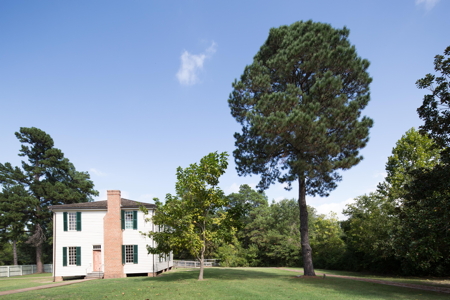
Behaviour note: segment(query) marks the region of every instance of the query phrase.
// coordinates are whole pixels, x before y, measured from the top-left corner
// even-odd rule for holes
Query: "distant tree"
[[[13,265],[18,265],[17,242],[26,230],[26,226],[30,212],[29,203],[33,201],[33,199],[22,185],[12,185],[14,186],[5,185],[0,195],[0,235],[2,238],[3,242],[11,242],[12,246],[13,260]]]
[[[345,244],[343,240],[343,231],[340,225],[339,219],[337,217],[336,213],[332,212],[328,215],[321,214],[317,216],[312,224],[313,226],[313,234],[311,240],[315,262],[318,267],[326,269],[335,269],[340,268],[345,251]]]
[[[367,71],[370,62],[357,56],[355,48],[348,40],[349,30],[345,27],[341,29],[333,29],[330,25],[308,21],[271,29],[268,38],[254,58],[253,63],[246,67],[240,81],[233,82],[233,90],[228,100],[232,115],[242,126],[242,133],[235,133],[236,144],[237,149],[233,152],[239,175],[262,174],[258,187],[264,190],[277,180],[282,183],[287,183],[289,189],[292,182],[297,181],[299,185],[299,197],[302,257],[305,275],[315,275],[308,233],[308,215],[305,195],[327,196],[341,178],[338,169],[346,170],[357,164],[363,158],[359,154],[359,149],[363,148],[368,141],[369,128],[374,124],[370,118],[361,117],[361,110],[370,102],[369,87],[371,80]]]
[[[398,199],[403,198],[406,191],[406,186],[414,179],[412,171],[423,168],[431,169],[440,162],[440,154],[441,150],[427,134],[422,135],[412,127],[398,141],[392,151],[392,155],[388,157],[388,161],[386,165],[387,176],[386,177],[387,187],[389,196],[393,199]]]
[[[27,242],[36,248],[37,273],[43,272],[43,245],[52,228],[52,217],[48,207],[54,205],[93,201],[92,196],[98,195],[88,173],[77,171],[71,162],[66,158],[61,150],[54,147],[54,141],[46,132],[34,127],[29,128],[23,127],[15,133],[22,145],[19,156],[27,157],[28,163],[22,160],[22,168],[14,167],[9,163],[0,164],[0,183],[4,186],[23,186],[18,192],[11,190],[10,199],[17,199],[21,197],[24,189],[28,196],[20,199],[27,203],[9,203],[13,206],[18,205],[14,209],[16,213],[23,212],[23,207],[27,207],[25,214],[26,222],[22,228],[26,227],[31,233]]]
[[[425,124],[419,127],[421,130],[428,133],[436,142],[441,147],[449,147],[450,145],[450,89],[450,45],[445,50],[443,55],[436,55],[434,61],[434,67],[436,72],[441,73],[437,75],[428,74],[422,79],[417,80],[416,84],[419,89],[429,89],[432,93],[424,96],[424,97],[422,106],[417,109],[420,118],[424,120]]]
[[[216,241],[231,233],[222,225],[228,216],[224,208],[227,204],[227,199],[218,185],[220,176],[224,174],[228,164],[226,152],[220,153],[215,152],[207,155],[201,159],[199,164],[195,163],[184,169],[180,167],[177,170],[176,196],[167,193],[165,204],[155,197],[156,213],[151,217],[151,221],[158,226],[158,230],[147,233],[156,243],[155,247],[147,246],[149,253],[157,254],[164,253],[168,254],[172,251],[188,250],[200,263],[199,280],[203,280],[204,262],[204,255],[210,241]]]
[[[254,190],[247,184],[244,184],[240,186],[238,193],[232,193],[227,196],[229,201],[226,210],[230,217],[229,220],[234,223],[230,225],[238,231],[238,237],[241,242],[243,247],[246,248],[250,245],[249,236],[245,234],[245,227],[251,220],[250,213],[258,207],[263,206],[268,206],[268,202],[267,197],[263,192],[258,192]]]
[[[431,168],[421,168],[411,171],[410,175],[415,179],[407,185],[407,191],[403,205],[399,214],[399,218],[402,225],[396,241],[396,247],[397,255],[403,257],[403,270],[409,274],[432,275],[446,276],[450,275],[450,228],[450,84],[450,46],[444,50],[444,55],[436,55],[434,61],[434,68],[438,75],[429,74],[415,83],[419,89],[429,89],[432,94],[425,95],[422,106],[417,110],[420,117],[426,123],[420,127],[421,131],[428,134],[436,143],[438,148],[442,148],[440,163]]]
[[[349,218],[341,223],[345,233],[345,240],[350,255],[349,264],[345,268],[357,271],[374,271],[384,273],[398,272],[399,268],[399,262],[395,257],[393,244],[395,231],[398,225],[398,220],[394,202],[389,200],[389,198],[381,193],[377,192],[356,197],[354,203],[346,205],[343,214]]]

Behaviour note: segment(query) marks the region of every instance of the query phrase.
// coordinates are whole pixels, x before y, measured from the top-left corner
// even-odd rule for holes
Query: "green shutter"
[[[121,211],[121,226],[122,230],[125,229],[125,213],[122,209]]]
[[[122,245],[122,264],[125,264],[125,245]]]
[[[137,211],[133,211],[133,229],[135,229],[136,231],[137,227]]]
[[[81,266],[81,247],[76,247],[76,264],[77,266]]]
[[[133,263],[136,264],[138,263],[138,245],[133,245]]]
[[[64,224],[63,227],[64,231],[68,231],[68,225],[67,216],[67,212],[63,212],[63,221],[64,219],[63,224]]]
[[[77,230],[77,231],[81,231],[81,212],[77,212],[76,214]]]
[[[67,247],[63,247],[63,266],[67,266]]]

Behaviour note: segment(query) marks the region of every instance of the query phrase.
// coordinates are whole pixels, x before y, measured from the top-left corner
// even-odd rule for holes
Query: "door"
[[[94,250],[93,253],[93,271],[96,272],[100,272],[101,270],[101,251],[99,250]]]

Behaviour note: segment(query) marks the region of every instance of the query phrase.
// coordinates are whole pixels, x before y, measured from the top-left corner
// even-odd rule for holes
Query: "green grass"
[[[19,276],[7,277],[0,277],[0,291],[4,291],[32,287],[50,284],[54,283],[53,282],[53,278],[51,273],[45,273],[41,274],[35,274]]]
[[[431,292],[337,278],[296,278],[296,273],[289,271],[270,268],[238,268],[234,269],[208,268],[205,272],[205,281],[197,281],[198,270],[180,269],[166,273],[156,278],[146,277],[137,277],[102,280],[94,280],[71,285],[9,295],[1,297],[4,299],[301,299],[419,299],[448,299],[450,294]]]
[[[428,277],[415,277],[407,276],[409,277],[399,276],[383,276],[366,273],[355,272],[341,271],[324,270],[320,269],[316,269],[316,273],[324,274],[322,273],[338,275],[367,278],[381,280],[413,284],[426,285],[450,288],[450,278]],[[298,270],[298,268],[293,268]]]

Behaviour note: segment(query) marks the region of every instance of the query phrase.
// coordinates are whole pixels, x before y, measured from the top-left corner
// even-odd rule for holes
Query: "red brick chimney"
[[[121,224],[121,194],[120,190],[107,190],[107,212],[104,218],[104,278],[118,278],[125,277],[122,262],[122,246],[123,242]]]

